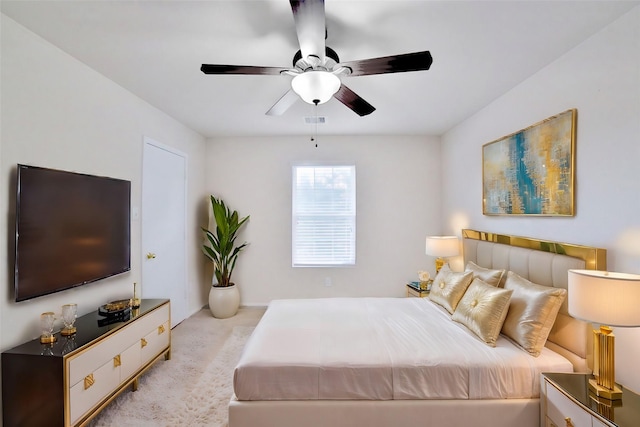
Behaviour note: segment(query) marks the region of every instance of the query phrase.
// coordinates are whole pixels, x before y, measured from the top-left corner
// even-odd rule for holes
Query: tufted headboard
[[[531,238],[498,234],[467,229],[462,229],[464,263],[471,261],[486,268],[510,270],[537,284],[567,289],[568,269],[606,270],[606,250],[587,246],[547,241]],[[570,360],[576,372],[589,372],[592,365],[592,324],[571,317],[567,310],[567,301],[565,300],[545,345]]]

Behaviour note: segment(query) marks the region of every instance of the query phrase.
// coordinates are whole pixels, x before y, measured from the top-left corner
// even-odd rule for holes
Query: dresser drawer
[[[70,394],[70,415],[71,423],[74,424],[86,413],[90,410],[119,385],[120,375],[120,368],[112,359],[94,371],[89,373],[79,382],[71,387]]]
[[[550,383],[545,381],[546,395],[547,425],[561,427],[592,427],[592,418],[590,414],[584,410],[576,403],[566,396]]]
[[[148,362],[155,357],[165,348],[169,346],[169,322],[168,320],[164,323],[158,325],[146,335],[141,341],[141,359],[143,364]]]
[[[138,372],[142,363],[141,359],[141,355],[140,342],[136,340],[128,349],[121,353],[121,360],[120,383],[124,382],[131,378],[134,374]]]

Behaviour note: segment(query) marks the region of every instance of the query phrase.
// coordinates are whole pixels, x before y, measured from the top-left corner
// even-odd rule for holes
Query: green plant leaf
[[[247,246],[246,242],[238,246],[235,246],[238,231],[248,220],[249,216],[240,219],[237,211],[231,211],[222,200],[217,198],[212,195],[210,199],[216,225],[215,229],[215,233],[205,228],[201,228],[207,238],[208,244],[203,244],[203,253],[212,261],[214,268],[214,276],[218,286],[229,286],[231,282],[231,276],[236,264],[237,258],[240,252]]]

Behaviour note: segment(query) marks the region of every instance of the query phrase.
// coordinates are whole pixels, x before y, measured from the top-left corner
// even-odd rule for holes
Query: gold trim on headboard
[[[570,256],[581,259],[585,261],[585,268],[591,270],[606,270],[606,250],[604,249],[573,244],[563,243],[551,241],[545,241],[532,238],[499,234],[467,229],[462,229],[462,238],[485,241],[526,248]]]

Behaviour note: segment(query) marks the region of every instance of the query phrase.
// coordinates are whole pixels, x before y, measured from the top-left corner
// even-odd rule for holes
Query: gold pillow
[[[498,287],[501,283],[502,278],[505,273],[505,269],[490,269],[479,266],[471,261],[468,261],[464,272],[469,271],[473,272],[474,278],[478,278],[490,285]]]
[[[533,283],[509,270],[504,287],[513,291],[509,310],[501,332],[508,337],[532,355],[537,357],[540,353],[545,344],[558,312],[567,294],[565,289],[544,286]]]
[[[440,270],[433,282],[431,288],[429,295],[430,300],[444,307],[449,313],[453,314],[459,302],[473,278],[472,272],[452,272],[448,264],[445,264]]]
[[[494,348],[509,308],[509,302],[513,291],[495,287],[487,284],[476,277],[473,281],[460,301],[451,319],[464,325],[487,344]]]

